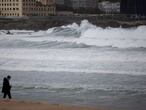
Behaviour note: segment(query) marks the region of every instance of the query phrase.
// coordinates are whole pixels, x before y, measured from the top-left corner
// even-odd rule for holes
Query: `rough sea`
[[[11,82],[12,86],[12,95],[14,99],[23,100],[46,101],[50,103],[59,103],[64,104],[96,107],[103,107],[108,108],[112,110],[146,110],[146,26],[142,26],[130,28],[114,28],[108,27],[103,29],[103,28],[93,25],[86,20],[84,20],[79,25],[75,23],[64,26],[51,28],[45,31],[23,30],[9,30],[9,35],[7,30],[0,30],[0,89],[2,86],[3,77],[10,75],[12,76]],[[0,94],[1,99],[3,94]]]

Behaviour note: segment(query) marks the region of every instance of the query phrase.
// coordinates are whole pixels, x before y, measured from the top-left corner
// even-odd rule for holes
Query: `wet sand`
[[[81,107],[73,106],[64,105],[56,104],[49,104],[46,102],[36,102],[24,101],[8,100],[0,100],[0,110],[104,110],[100,108]]]

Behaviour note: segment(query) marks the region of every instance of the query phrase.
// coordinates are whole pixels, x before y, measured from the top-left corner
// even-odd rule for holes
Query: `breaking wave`
[[[120,28],[122,27],[117,28],[113,28],[109,27],[105,28],[98,27],[90,23],[86,20],[85,20],[78,24],[74,23],[69,25],[58,27],[51,28],[45,31],[40,31],[36,32],[31,30],[30,31],[24,30],[9,30],[11,31],[1,30],[0,33],[0,37],[1,35],[0,42],[0,47],[16,47],[21,48],[25,47],[32,48],[81,48],[96,47],[100,47],[119,48],[127,48],[146,49],[146,26],[141,26],[133,28]]]
[[[15,42],[9,41],[4,40],[0,42],[2,42],[0,45],[1,48],[6,48],[4,47],[11,48],[86,48],[91,46],[81,43],[77,44],[76,42],[64,42],[52,41],[48,42],[48,41],[37,42],[33,42],[18,40],[13,41]]]
[[[85,93],[97,94],[95,93],[101,94],[110,93],[114,94],[118,93],[123,94],[133,95],[140,94],[144,94],[146,90],[146,89],[130,88],[120,87],[122,88],[118,87],[96,87],[98,88],[94,87],[94,88],[87,87],[81,86],[83,87],[70,87],[66,86],[68,87],[62,86],[57,87],[53,86],[15,86],[16,89],[29,90],[35,90],[33,91],[37,90],[40,91],[38,90],[43,91],[41,90],[46,91],[44,90],[51,92],[65,92],[82,93],[80,92],[84,93],[87,92]]]

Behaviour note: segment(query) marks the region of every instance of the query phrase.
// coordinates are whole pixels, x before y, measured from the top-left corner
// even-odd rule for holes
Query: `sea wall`
[[[131,27],[141,25],[146,25],[146,20],[144,19],[140,20],[138,19],[134,19],[132,18],[119,15],[88,15],[84,15],[80,16],[58,16],[40,17],[25,17],[19,18],[11,17],[0,17],[0,30],[6,29],[4,30],[16,29],[37,30],[45,30],[49,28],[54,27],[70,24],[74,22],[79,23],[83,20],[86,19],[90,22],[96,25],[104,28],[107,27],[121,27],[119,26],[126,27]]]

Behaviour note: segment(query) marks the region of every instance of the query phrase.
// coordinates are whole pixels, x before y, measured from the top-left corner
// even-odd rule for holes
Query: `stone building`
[[[54,15],[56,12],[55,4],[55,0],[0,0],[0,16],[16,16],[20,17],[27,16],[45,16]]]

